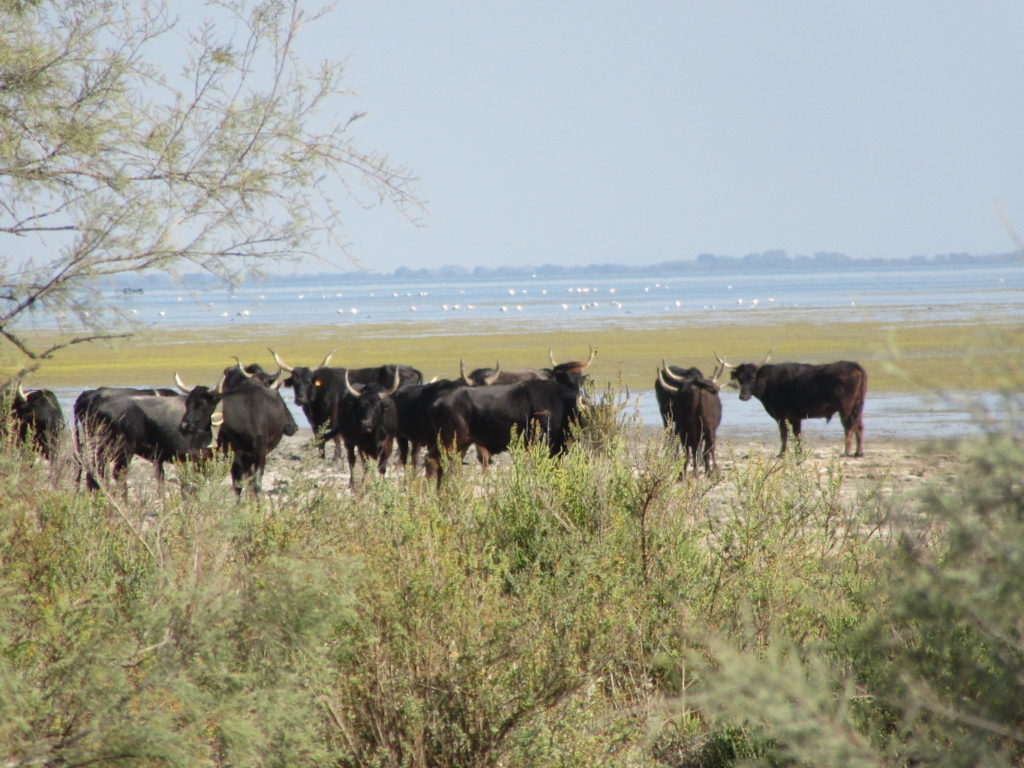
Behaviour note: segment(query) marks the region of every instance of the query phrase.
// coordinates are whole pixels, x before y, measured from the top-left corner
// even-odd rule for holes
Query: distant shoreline
[[[551,264],[489,267],[480,265],[472,268],[450,265],[433,268],[400,267],[391,272],[379,272],[367,269],[346,271],[299,272],[287,275],[261,274],[235,276],[236,281],[266,285],[283,285],[319,280],[342,280],[359,283],[422,280],[469,280],[473,279],[608,276],[624,276],[750,273],[789,271],[816,272],[873,269],[909,269],[957,266],[970,267],[1024,264],[1024,256],[1020,252],[980,255],[952,253],[927,256],[854,258],[841,253],[819,252],[809,256],[788,254],[783,251],[767,251],[739,256],[701,254],[692,259],[677,259],[643,265],[629,265],[617,263],[594,263],[583,265],[559,265]],[[119,275],[113,282],[117,290],[166,287],[182,283],[198,288],[224,285],[225,280],[207,273],[189,273],[174,279],[164,274],[133,274]]]

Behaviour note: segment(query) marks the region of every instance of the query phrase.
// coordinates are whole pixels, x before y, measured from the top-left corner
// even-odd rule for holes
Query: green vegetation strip
[[[600,351],[591,371],[597,383],[643,390],[651,387],[661,360],[686,366],[696,365],[709,374],[714,367],[714,351],[733,363],[761,360],[773,348],[772,361],[823,362],[840,359],[858,360],[868,369],[872,391],[903,391],[919,389],[991,389],[999,383],[993,376],[1009,351],[1024,347],[1024,328],[1011,324],[995,325],[981,323],[899,326],[879,321],[839,323],[798,321],[766,324],[634,328],[627,324],[590,329],[509,331],[497,322],[477,322],[473,333],[453,333],[450,326],[435,324],[364,325],[358,328],[254,326],[216,330],[148,331],[117,342],[80,345],[64,351],[33,375],[32,385],[61,386],[91,386],[105,384],[170,383],[175,370],[189,383],[212,383],[234,356],[275,370],[268,348],[273,348],[291,365],[315,366],[335,347],[332,364],[355,367],[398,361],[420,368],[426,376],[457,376],[460,358],[471,368],[501,363],[504,369],[547,366],[549,347],[559,362],[585,357],[591,344]],[[4,369],[15,366],[14,360],[3,360]]]

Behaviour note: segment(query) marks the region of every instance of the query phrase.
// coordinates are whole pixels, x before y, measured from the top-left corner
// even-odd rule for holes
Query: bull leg
[[[801,435],[802,423],[801,419],[794,419],[791,421],[794,439],[798,451],[802,450]]]
[[[491,454],[489,450],[483,446],[477,445],[476,449],[477,451],[478,459],[483,471],[486,472],[489,466],[491,458]]]
[[[356,463],[355,446],[351,446],[346,443],[345,445],[347,461],[349,468],[350,474],[349,489],[354,488],[355,484],[355,470],[354,468]]]
[[[713,470],[717,471],[717,464],[715,454],[715,436],[705,435],[703,442],[703,461],[706,475],[710,475]]]
[[[863,422],[861,418],[849,419],[844,418],[843,422],[845,442],[845,455],[850,456],[854,440],[856,440],[856,451],[853,455],[860,458],[863,455],[862,448]]]
[[[788,422],[784,419],[779,419],[778,423],[780,435],[781,445],[780,450],[778,455],[781,457],[785,454],[787,448],[788,436]]]
[[[384,476],[386,472],[387,464],[393,450],[393,443],[390,439],[386,441],[385,445],[381,447],[380,454],[377,460],[378,471],[381,476]]]

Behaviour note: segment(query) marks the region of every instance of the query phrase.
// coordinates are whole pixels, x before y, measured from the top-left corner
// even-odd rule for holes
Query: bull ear
[[[322,368],[326,367],[336,351],[336,347],[327,354],[321,363],[319,367]]]
[[[294,372],[294,368],[286,364],[280,357],[273,349],[268,348],[268,350],[272,355],[276,363],[280,368],[289,372]]]
[[[174,377],[174,381],[179,390],[188,395],[191,390],[184,383],[179,374],[175,371]]]
[[[670,393],[675,393],[679,391],[679,387],[673,385],[668,383],[665,379],[663,373],[663,369],[659,368],[658,371],[658,381],[663,388]]]

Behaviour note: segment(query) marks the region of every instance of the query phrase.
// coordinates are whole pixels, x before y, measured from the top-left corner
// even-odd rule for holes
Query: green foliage
[[[350,94],[341,84],[342,62],[324,62],[312,71],[300,62],[301,29],[324,22],[325,10],[308,10],[302,0],[249,0],[206,4],[179,18],[166,0],[39,0],[33,3],[0,3],[0,234],[18,238],[0,269],[0,338],[28,373],[63,347],[110,336],[109,331],[127,325],[110,302],[98,300],[109,276],[154,268],[176,276],[183,267],[202,269],[232,284],[267,262],[294,258],[325,242],[344,248],[336,201],[363,184],[378,201],[417,206],[410,176],[378,154],[359,150],[336,115]],[[63,317],[57,339],[40,348],[24,333],[30,313],[42,310]]]
[[[1020,763],[1021,582],[1024,577],[1024,450],[1016,433],[994,436],[975,447],[969,474],[914,499],[891,496],[884,479],[852,496],[842,474],[849,461],[723,455],[718,475],[680,478],[680,460],[662,433],[640,434],[619,407],[583,423],[563,456],[551,458],[545,445],[518,442],[486,472],[454,461],[441,488],[413,473],[375,474],[352,493],[310,449],[302,467],[259,500],[235,500],[222,463],[177,470],[161,493],[141,470],[124,495],[76,492],[64,474],[8,441],[0,450],[0,762],[13,764],[444,766],[622,766],[638,768],[741,765],[1008,765]]]
[[[777,520],[786,524],[747,539],[733,534],[729,552],[741,546],[743,568],[732,567],[730,578],[746,581],[752,598],[725,630],[693,632],[690,660],[699,680],[690,693],[686,712],[695,705],[717,729],[741,726],[756,740],[771,747],[755,761],[765,764],[854,765],[1011,766],[1024,759],[1020,681],[1024,675],[1024,606],[1019,588],[1024,578],[1024,447],[1017,429],[989,435],[965,451],[969,466],[953,486],[930,485],[918,501],[921,512],[908,517],[897,532],[898,547],[848,529],[840,535],[828,531],[828,519],[800,504],[786,504]],[[836,545],[853,534],[861,543]],[[862,533],[880,529],[861,520]],[[760,498],[760,482],[746,486]],[[798,558],[778,559],[782,552],[798,554]],[[815,551],[829,554],[815,564]]]

